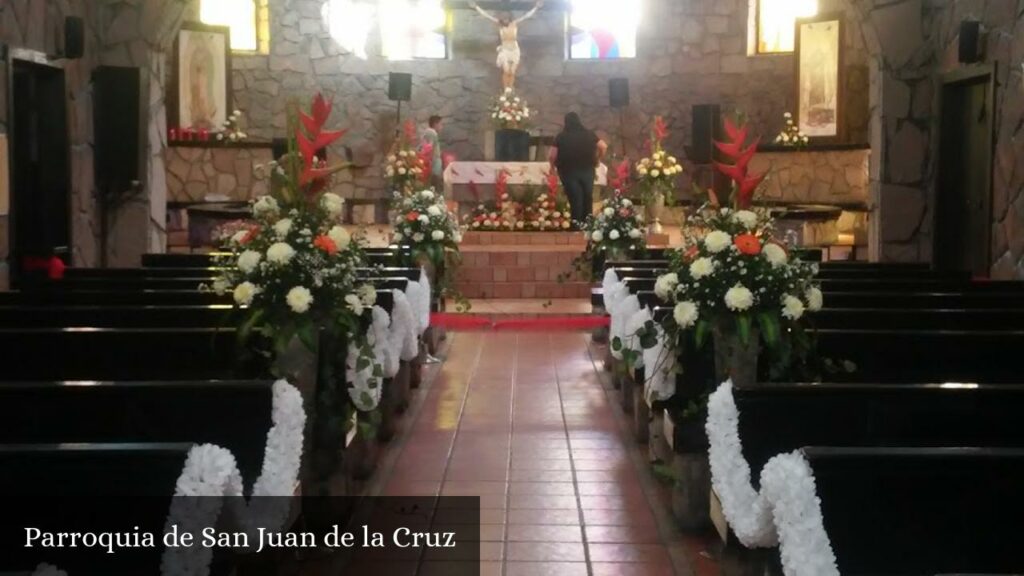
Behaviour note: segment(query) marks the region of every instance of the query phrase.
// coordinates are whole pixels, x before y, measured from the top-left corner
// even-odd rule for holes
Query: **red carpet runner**
[[[497,330],[522,331],[540,330],[547,331],[573,331],[588,330],[609,326],[610,319],[605,316],[554,316],[539,318],[518,318],[503,320],[468,314],[431,313],[431,325],[443,327],[450,330],[478,330],[482,331]]]

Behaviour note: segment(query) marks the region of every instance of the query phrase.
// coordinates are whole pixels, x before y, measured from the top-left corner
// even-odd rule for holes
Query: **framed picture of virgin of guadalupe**
[[[230,28],[226,27],[187,22],[182,25],[175,42],[172,54],[173,63],[168,96],[168,126],[214,132],[222,130],[225,123],[232,110]]]
[[[797,97],[796,118],[797,125],[801,132],[813,140],[832,142],[840,140],[843,126],[842,114],[843,108],[843,23],[841,15],[832,14],[797,19],[795,34],[796,88]]]

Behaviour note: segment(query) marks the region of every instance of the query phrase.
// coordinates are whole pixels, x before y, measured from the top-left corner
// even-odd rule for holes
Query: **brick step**
[[[507,246],[572,246],[577,247],[582,251],[586,245],[586,238],[582,232],[557,231],[535,232],[503,231],[493,232],[475,231],[467,231],[463,237],[462,246],[488,246],[492,245]]]
[[[560,299],[569,298],[586,298],[590,296],[591,284],[577,281],[560,283],[556,281],[539,282],[535,281],[511,282],[478,282],[456,281],[456,288],[464,297],[480,299],[493,299],[556,298]]]

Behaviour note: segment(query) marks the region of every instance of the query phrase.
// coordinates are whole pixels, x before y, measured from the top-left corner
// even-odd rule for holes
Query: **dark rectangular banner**
[[[210,497],[136,498],[26,497],[3,495],[4,514],[0,515],[0,573],[45,573],[50,566],[71,576],[223,574],[286,575],[311,574],[397,576],[440,574],[478,576],[480,568],[480,505],[478,497],[272,498]]]

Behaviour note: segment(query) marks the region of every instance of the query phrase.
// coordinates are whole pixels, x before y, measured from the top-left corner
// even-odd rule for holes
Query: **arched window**
[[[756,32],[756,53],[761,54],[785,53],[794,51],[794,32],[796,19],[816,15],[818,11],[818,0],[754,0],[756,12],[755,20]]]
[[[230,27],[231,35],[231,46],[234,51],[261,53],[269,53],[269,13],[268,0],[200,0],[200,19],[203,23]]]

